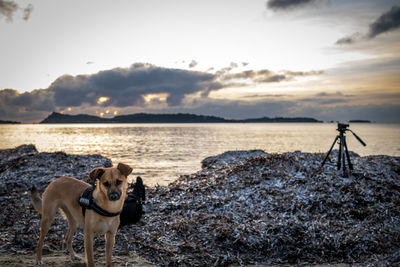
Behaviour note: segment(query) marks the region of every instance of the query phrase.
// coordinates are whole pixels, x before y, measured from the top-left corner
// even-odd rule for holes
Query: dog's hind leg
[[[65,242],[67,246],[68,251],[71,257],[71,260],[79,260],[82,258],[78,256],[77,256],[74,250],[72,245],[72,241],[73,237],[77,230],[77,224],[73,217],[70,213],[66,208],[62,208],[62,210],[64,213],[68,222],[68,228],[67,233],[65,237]]]
[[[44,204],[42,212],[43,210],[41,221],[41,230],[39,239],[37,247],[37,263],[38,265],[42,263],[42,251],[45,237],[49,230],[58,207],[53,202],[52,204],[47,206],[45,205]]]

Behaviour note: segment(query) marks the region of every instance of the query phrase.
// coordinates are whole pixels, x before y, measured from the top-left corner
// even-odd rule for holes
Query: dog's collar
[[[119,216],[122,211],[112,213],[105,210],[96,204],[94,200],[93,195],[94,187],[92,186],[85,190],[79,199],[79,204],[82,208],[82,213],[84,217],[86,209],[91,209],[97,213],[102,216],[109,217]]]

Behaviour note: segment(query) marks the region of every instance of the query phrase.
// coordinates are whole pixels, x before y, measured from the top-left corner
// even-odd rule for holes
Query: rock
[[[220,165],[231,165],[240,163],[251,157],[261,156],[265,156],[268,154],[267,153],[261,150],[252,150],[248,151],[228,151],[219,155],[205,158],[201,163],[202,163],[202,168],[212,168],[213,166]]]

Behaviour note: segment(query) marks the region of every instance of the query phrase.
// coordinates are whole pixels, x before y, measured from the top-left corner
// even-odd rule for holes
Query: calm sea
[[[0,148],[12,148],[22,144],[34,144],[40,152],[48,152],[61,151],[74,154],[91,154],[98,153],[109,158],[115,163],[122,162],[130,164],[134,169],[134,175],[141,175],[147,185],[152,186],[157,184],[165,185],[174,180],[181,174],[188,174],[199,171],[202,159],[230,150],[239,150],[260,149],[270,153],[276,153],[297,151],[310,152],[327,152],[332,144],[337,134],[336,124],[324,123],[261,123],[259,124],[92,124],[0,125]],[[349,149],[363,156],[368,155],[382,154],[400,156],[400,124],[351,124],[350,128],[366,142],[367,146],[363,147],[350,132],[346,135]]]

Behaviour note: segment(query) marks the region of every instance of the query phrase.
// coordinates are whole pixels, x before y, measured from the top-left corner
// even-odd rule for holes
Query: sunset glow
[[[143,95],[143,97],[146,103],[148,103],[154,100],[157,100],[163,102],[161,101],[166,101],[166,100],[168,96],[169,95],[165,93],[161,93],[159,94],[151,94]]]
[[[110,98],[108,97],[100,97],[97,99],[97,103],[100,104],[104,103],[110,100]]]

